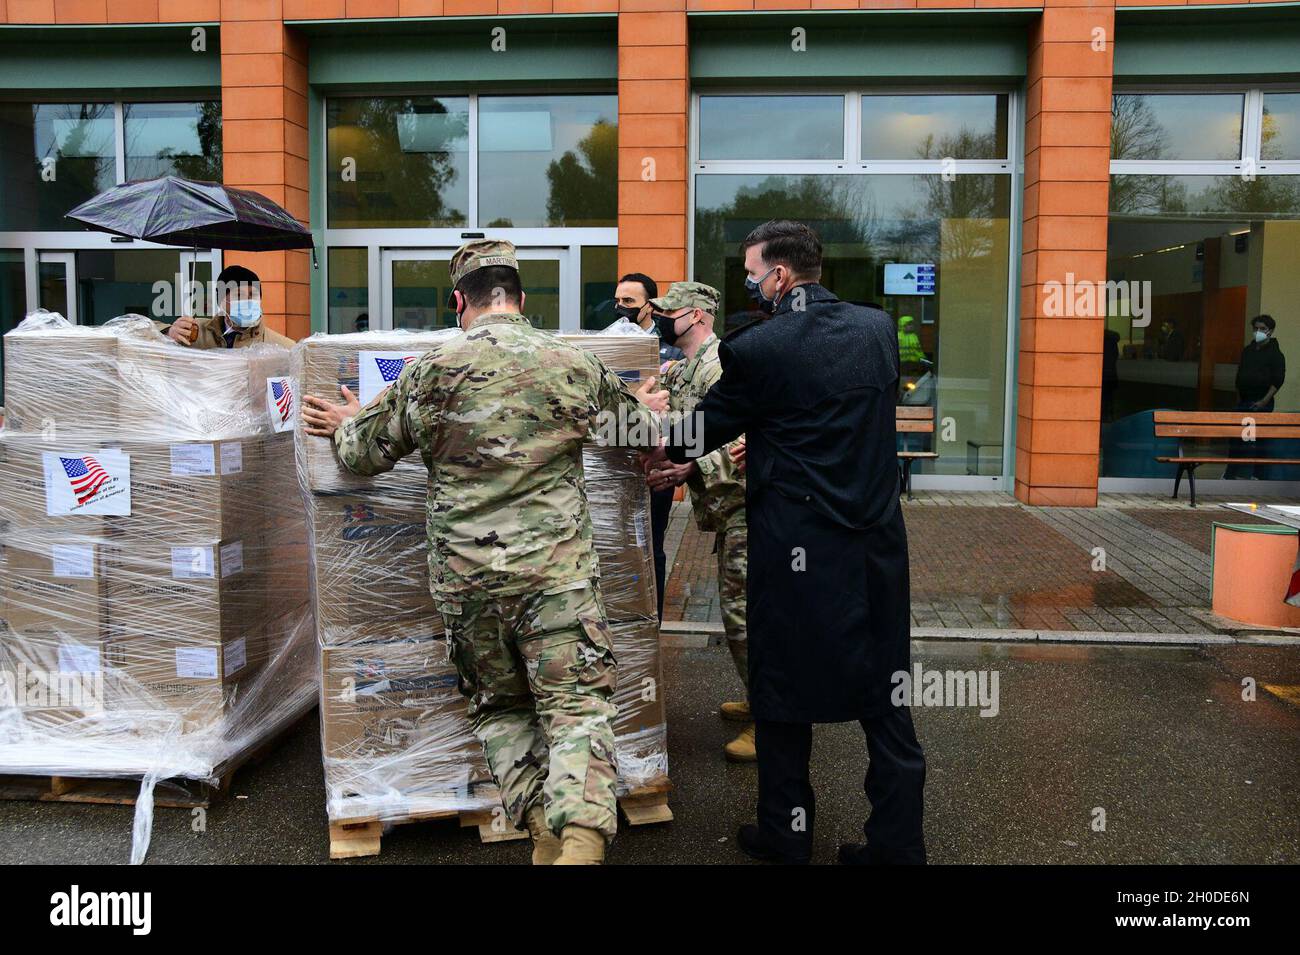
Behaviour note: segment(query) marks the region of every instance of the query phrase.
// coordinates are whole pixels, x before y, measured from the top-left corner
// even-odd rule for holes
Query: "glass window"
[[[222,151],[221,110],[219,102],[208,101],[197,103],[129,103],[123,105],[123,131],[125,147],[126,181],[144,180],[171,175],[197,180],[222,181]]]
[[[368,250],[364,248],[330,248],[327,254],[328,287],[327,292],[327,309],[328,331],[334,333],[367,331],[370,327],[370,315],[368,265]]]
[[[705,95],[699,99],[699,159],[704,160],[831,160],[844,158],[844,97],[840,95]]]
[[[22,250],[0,250],[0,336],[15,328],[24,316],[26,298],[24,256]],[[3,338],[0,337],[0,405],[3,405]]]
[[[861,131],[863,160],[955,159],[966,160],[1007,159],[1008,96],[1004,94],[955,94],[951,95],[867,95],[862,98]]]
[[[469,201],[468,164],[469,99],[463,97],[364,97],[332,99],[327,103],[328,221],[331,228],[389,227],[394,228],[451,227],[467,225]]]
[[[67,211],[116,183],[115,107],[113,103],[58,104],[0,103],[0,158],[0,230],[71,230],[83,228],[63,218]]]
[[[571,96],[505,96],[480,98],[478,127],[479,223],[483,228],[534,227],[600,227],[617,225],[617,97],[613,95],[575,95]]]
[[[581,251],[581,328],[601,330],[619,318],[613,310],[614,293],[619,275],[617,271],[617,247],[583,247]]]
[[[1108,244],[1106,322],[1102,386],[1102,476],[1173,477],[1173,466],[1156,463],[1155,456],[1178,454],[1176,440],[1153,437],[1153,409],[1228,411],[1251,407],[1264,393],[1250,367],[1264,364],[1264,348],[1286,355],[1298,342],[1296,307],[1300,292],[1300,177],[1262,176],[1249,183],[1233,176],[1113,176]],[[1202,477],[1297,479],[1300,475],[1280,466],[1204,465],[1197,472]],[[1272,399],[1271,411],[1300,411],[1300,383],[1288,375]],[[1269,313],[1277,323],[1272,342],[1256,347],[1252,340],[1252,318]],[[1197,441],[1195,451],[1221,456],[1241,453],[1241,446],[1225,441]],[[1262,443],[1252,454],[1296,457],[1296,449],[1283,441]]]
[[[404,259],[394,260],[391,267],[393,327],[397,329],[420,330],[431,330],[456,327],[457,322],[454,310],[446,305],[452,289],[449,276],[449,258],[434,259]]]
[[[1263,122],[1261,155],[1264,160],[1300,160],[1300,92],[1283,93],[1265,93],[1263,100]]]
[[[1232,160],[1241,158],[1243,93],[1161,94],[1116,94],[1112,103],[1111,158],[1122,160]]]
[[[170,322],[177,317],[183,304],[178,298],[181,259],[179,252],[162,250],[110,251],[78,251],[74,260],[77,284],[78,322],[83,325],[102,324],[110,319],[127,314],[144,315],[157,321]],[[166,282],[166,289],[154,290],[157,282]],[[197,278],[202,280],[205,274],[199,271]]]
[[[751,229],[770,218],[793,217],[817,229],[824,246],[823,284],[845,301],[876,304],[889,313],[897,325],[903,371],[899,399],[902,403],[933,406],[938,416],[956,420],[955,441],[934,435],[938,473],[968,474],[971,448],[987,473],[1001,473],[1010,238],[1010,176],[967,174],[947,183],[938,175],[697,175],[694,264],[695,278],[722,290],[724,328],[729,329],[753,317],[743,283],[745,274],[738,246]],[[900,439],[921,451],[932,436],[908,435]],[[933,274],[933,282],[906,281],[902,275]]]

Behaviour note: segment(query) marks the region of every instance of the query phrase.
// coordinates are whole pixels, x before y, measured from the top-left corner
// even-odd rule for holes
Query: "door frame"
[[[536,245],[516,248],[516,257],[522,261],[537,261],[550,260],[559,262],[559,297],[560,303],[559,332],[579,331],[581,320],[581,292],[577,267],[569,245]],[[378,323],[371,322],[372,329],[392,330],[393,307],[392,266],[396,261],[437,261],[450,259],[457,246],[435,246],[380,248],[379,253],[379,270],[378,279],[381,310]]]

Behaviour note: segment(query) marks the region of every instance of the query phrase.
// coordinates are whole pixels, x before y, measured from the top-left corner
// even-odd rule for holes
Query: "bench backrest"
[[[912,406],[898,405],[896,409],[896,431],[906,433],[933,433],[935,429],[934,420],[934,408],[930,406]]]
[[[1172,437],[1192,439],[1205,438],[1240,438],[1246,426],[1253,423],[1255,439],[1278,438],[1300,438],[1300,413],[1236,411],[1218,412],[1196,411],[1164,411],[1154,411],[1154,432],[1156,437]]]

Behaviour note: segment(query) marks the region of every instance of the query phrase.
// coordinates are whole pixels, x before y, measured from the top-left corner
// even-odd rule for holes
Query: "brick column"
[[[1068,7],[1049,0],[1041,19],[1031,30],[1027,96],[1025,178],[1015,484],[1016,498],[1031,504],[1096,506],[1099,463],[1100,393],[1104,313],[1069,317],[1055,312],[1052,283],[1106,281],[1109,146],[1114,26],[1113,3]],[[1104,36],[1104,50],[1094,49],[1094,40]]]
[[[304,224],[308,224],[307,44],[299,34],[283,25],[281,0],[221,0],[221,44],[224,183],[256,191],[281,204]],[[310,253],[296,250],[252,253],[226,252],[225,263],[246,265],[261,275],[264,317],[268,326],[296,339],[310,334]]]
[[[687,137],[689,93],[687,66],[687,22],[684,0],[623,0],[618,26],[619,168],[618,215],[619,239],[618,267],[621,274],[635,270],[649,275],[664,288],[668,282],[686,279],[687,193]]]

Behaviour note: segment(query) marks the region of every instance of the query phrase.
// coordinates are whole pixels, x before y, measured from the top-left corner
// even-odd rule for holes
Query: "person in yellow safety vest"
[[[914,323],[913,317],[905,314],[898,319],[898,337],[900,364],[925,362],[926,358],[917,333],[912,327]]]

